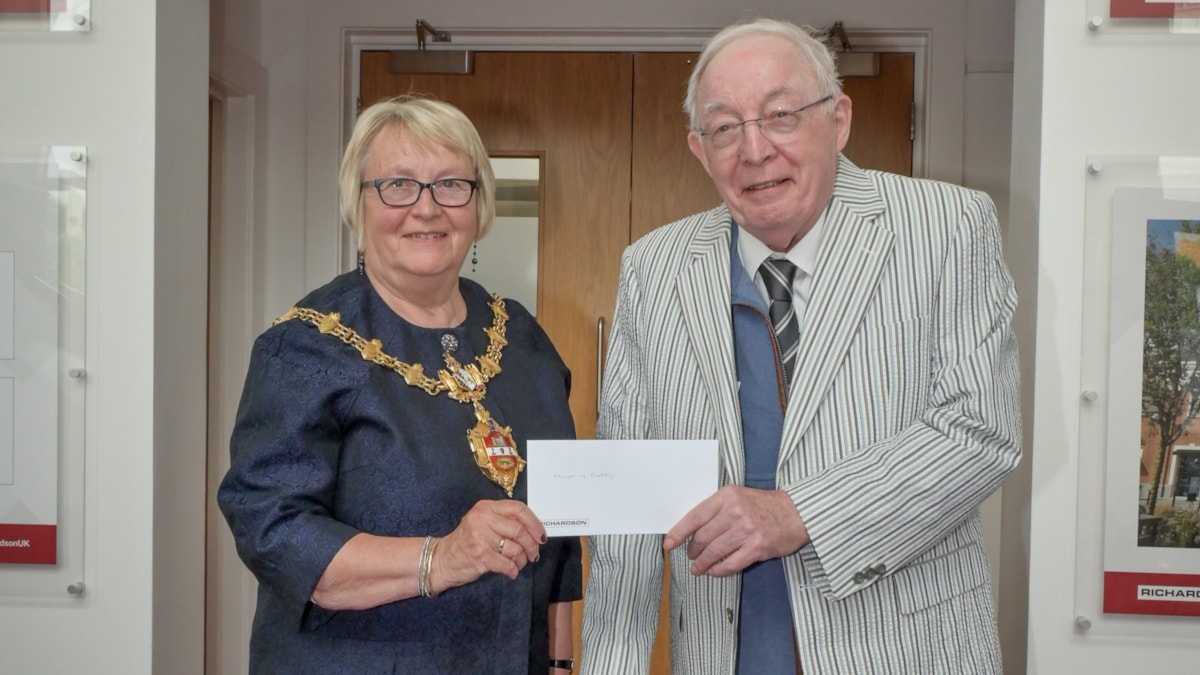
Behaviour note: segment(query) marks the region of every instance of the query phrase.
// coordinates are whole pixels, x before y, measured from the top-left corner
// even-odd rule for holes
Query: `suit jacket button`
[[[854,573],[853,580],[855,584],[861,584],[865,582],[867,578],[862,572]]]
[[[726,612],[727,616],[727,619],[730,624],[732,624],[734,620],[734,613],[732,609],[728,608],[727,608]]]
[[[886,574],[887,569],[885,564],[881,563],[876,565],[874,569],[875,573],[881,576]]]

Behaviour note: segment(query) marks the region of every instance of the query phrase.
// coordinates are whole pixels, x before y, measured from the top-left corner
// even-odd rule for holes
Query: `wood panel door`
[[[580,439],[594,437],[601,342],[597,338],[598,321],[612,315],[622,248],[655,227],[716,205],[721,201],[711,181],[687,145],[687,119],[681,108],[687,80],[698,53],[477,52],[473,75],[391,74],[387,51],[363,51],[361,60],[360,102],[364,106],[382,98],[410,92],[426,93],[456,104],[473,120],[492,156],[540,156],[543,160],[543,211],[539,226],[538,317],[573,373],[571,407]],[[879,77],[845,77],[845,89],[854,101],[853,128],[846,154],[862,166],[912,174],[912,124],[913,54],[882,54]],[[650,673],[670,674],[669,605],[664,593]],[[575,611],[575,658],[579,658],[581,611]]]
[[[476,52],[473,75],[391,74],[387,51],[362,52],[360,98],[364,107],[379,99],[409,92],[426,93],[457,105],[473,121],[492,156],[537,156],[542,158],[542,211],[538,231],[538,318],[572,372],[571,407],[579,437],[593,438],[597,411],[598,367],[598,320],[612,315],[621,252],[629,242],[629,207],[632,80],[632,55],[620,53]]]
[[[912,175],[913,157],[913,141],[915,132],[914,71],[915,55],[910,52],[880,53],[880,73],[875,76],[852,76],[843,78],[843,91],[852,99],[853,109],[851,132],[844,154],[861,167],[888,171],[905,175]]]
[[[703,166],[688,148],[687,139],[689,123],[682,106],[690,74],[699,53],[639,53],[634,56],[633,120],[631,206],[631,242],[654,228],[719,204],[721,199]]]

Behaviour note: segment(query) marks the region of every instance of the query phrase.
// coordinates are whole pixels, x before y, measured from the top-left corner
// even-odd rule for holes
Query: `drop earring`
[[[365,264],[363,254],[362,252],[359,252],[357,259],[357,268],[359,275],[365,275]]]
[[[478,262],[477,241],[473,242],[472,255],[472,261],[471,259],[472,267],[472,273],[476,272]]]

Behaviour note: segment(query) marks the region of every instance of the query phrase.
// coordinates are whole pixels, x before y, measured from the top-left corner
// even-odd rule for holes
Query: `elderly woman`
[[[256,341],[231,443],[231,465],[217,496],[242,558],[260,583],[250,648],[251,673],[564,673],[571,655],[571,603],[582,595],[579,539],[552,539],[525,503],[524,451],[527,440],[574,437],[568,402],[569,372],[547,336],[526,309],[458,276],[472,243],[486,234],[493,219],[494,179],[485,149],[472,123],[451,104],[407,96],[375,104],[359,116],[340,169],[341,219],[358,235],[359,269],[337,277],[302,300]]]

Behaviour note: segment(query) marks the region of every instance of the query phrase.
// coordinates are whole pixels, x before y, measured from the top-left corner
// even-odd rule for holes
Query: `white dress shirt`
[[[748,271],[752,271],[754,282],[762,298],[770,305],[770,300],[759,270],[762,263],[769,257],[785,258],[794,264],[798,270],[793,280],[792,295],[798,326],[803,330],[803,318],[810,297],[812,276],[819,249],[825,214],[823,213],[807,234],[785,253],[776,253],[738,224],[738,253],[744,268]]]

